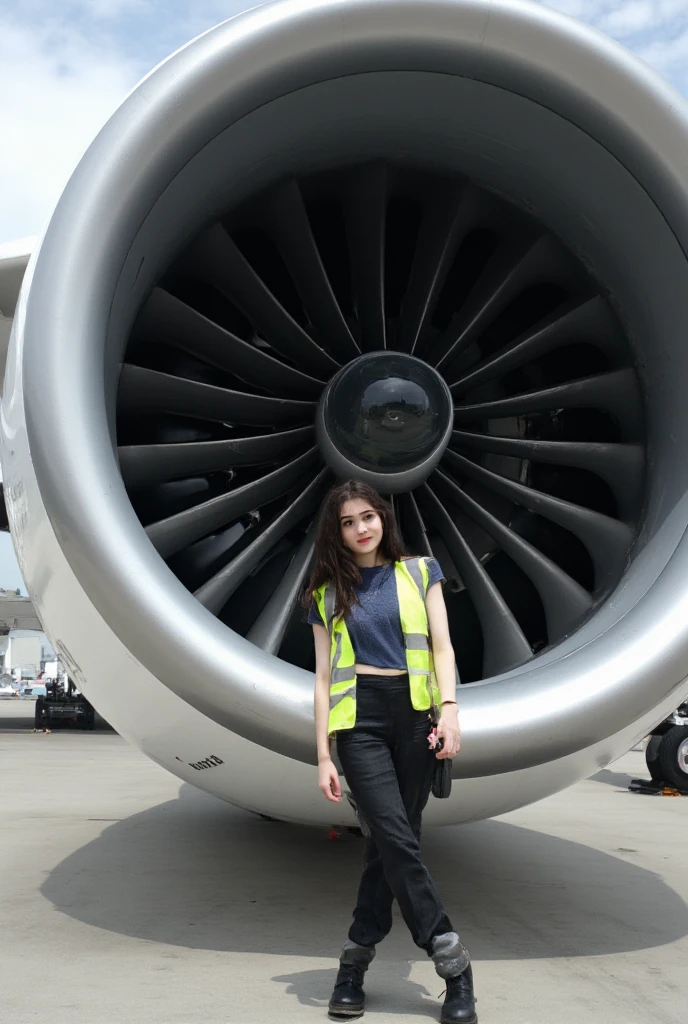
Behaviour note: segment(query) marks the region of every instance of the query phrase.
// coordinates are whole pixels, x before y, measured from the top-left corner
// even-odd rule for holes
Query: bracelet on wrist
[[[453,705],[457,706],[457,702],[454,700],[445,700],[441,702],[441,706],[449,705]]]

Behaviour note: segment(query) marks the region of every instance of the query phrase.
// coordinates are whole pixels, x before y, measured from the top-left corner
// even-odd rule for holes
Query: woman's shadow
[[[338,951],[348,928],[363,855],[362,839],[350,834],[331,842],[326,831],[262,819],[184,785],[177,798],[110,825],[99,836],[54,867],[40,890],[59,912],[108,931],[187,948],[332,958],[332,966],[277,976],[272,980],[286,984],[304,1005],[325,1005],[331,989]],[[633,863],[632,851],[605,852],[502,821],[493,821],[427,830],[423,840],[424,856],[448,911],[477,961],[539,959],[610,954],[662,946],[688,934],[688,907],[659,876]],[[374,967],[377,995],[389,1010],[400,1005],[399,981],[404,979],[403,1012],[424,1012],[419,1004],[439,994],[409,980],[409,964],[425,957],[412,943],[402,920],[397,915],[391,935],[380,945]]]
[[[370,985],[366,985],[366,1010],[371,1011],[382,1010],[386,1013],[395,1013],[427,1017],[429,1009],[441,1006],[441,1000],[437,997],[443,993],[445,982],[437,979],[436,992],[410,978],[411,964],[407,961],[386,961],[378,964],[379,955],[369,969],[376,979]],[[336,973],[336,965],[326,969],[313,969],[274,976],[271,980],[286,986],[285,994],[295,996],[302,1006],[326,1008],[332,991]],[[403,927],[401,920],[398,926]]]

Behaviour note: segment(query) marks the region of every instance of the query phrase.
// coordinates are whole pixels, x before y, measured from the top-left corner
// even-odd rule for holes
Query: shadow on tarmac
[[[427,1021],[429,1009],[440,1007],[442,1000],[437,998],[441,989],[443,994],[445,983],[438,978],[435,986],[438,991],[430,991],[423,985],[409,979],[410,965],[408,961],[384,962],[384,974],[382,978],[378,975],[374,984],[366,988],[366,1012],[373,1012],[382,1010],[386,1013],[423,1016]],[[275,976],[270,980],[286,985],[285,994],[295,996],[302,1006],[326,1008],[331,994],[336,974],[336,966],[330,969],[316,969]],[[380,966],[381,952],[371,967],[371,973]],[[418,957],[423,955],[421,951],[417,951]]]
[[[613,786],[620,789],[627,790],[632,780],[639,776],[626,773],[612,771],[607,769],[604,769],[591,776],[590,781],[598,782]],[[646,770],[644,762],[641,767],[640,776],[649,779],[649,772]]]
[[[100,837],[71,854],[51,872],[40,891],[62,913],[107,931],[186,948],[336,958],[349,924],[363,856],[363,840],[349,833],[337,841],[328,840],[327,831],[266,820],[183,785],[178,797],[106,827]],[[653,948],[677,940],[688,933],[688,907],[656,874],[611,854],[503,821],[490,821],[428,830],[423,841],[424,857],[450,915],[476,960],[521,960],[608,954]],[[394,930],[379,949],[377,960],[417,960],[425,955],[413,945],[401,917],[396,916]],[[315,971],[282,979],[298,987],[304,1000],[332,984],[332,971]]]
[[[32,732],[34,727],[35,709],[35,702],[29,699],[20,701],[15,699],[12,703],[0,702],[0,735]],[[114,729],[96,712],[95,717],[95,729],[86,731],[86,735],[97,733],[113,733]],[[82,731],[69,727],[64,727],[57,725],[54,731],[61,732],[79,733]]]

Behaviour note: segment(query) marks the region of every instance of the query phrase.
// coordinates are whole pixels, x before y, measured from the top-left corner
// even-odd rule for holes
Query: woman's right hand
[[[332,802],[339,802],[342,796],[338,773],[336,768],[332,760],[328,759],[319,762],[319,787],[326,799]]]

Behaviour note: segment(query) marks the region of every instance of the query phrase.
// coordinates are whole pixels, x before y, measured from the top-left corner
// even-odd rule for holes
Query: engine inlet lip
[[[218,87],[218,69],[243,46],[236,74],[258,72],[282,48],[285,63],[267,76],[259,91],[237,87],[229,117],[239,117],[287,87],[306,84],[334,37],[341,60],[333,71],[353,74],[366,58],[351,59],[352,46],[384,37],[395,45],[381,63],[408,63],[414,41],[435,45],[436,65],[490,81],[490,63],[504,52],[505,37],[514,43],[502,75],[512,77],[513,91],[541,97],[551,82],[553,107],[565,117],[577,108],[577,122],[594,137],[601,122],[618,112],[613,145],[659,204],[687,245],[686,118],[672,91],[599,36],[543,9],[508,1],[490,4],[489,32],[484,2],[420,4],[383,2],[375,4],[272,4],[217,28],[186,48],[150,76],[101,133],[68,186],[32,264],[34,295],[27,289],[14,343],[21,351],[28,439],[42,502],[73,571],[95,607],[138,658],[195,707],[231,728],[245,726],[291,756],[310,761],[313,747],[308,674],[280,665],[277,680],[273,660],[225,630],[173,579],[149,544],[130,506],[116,466],[104,400],[111,403],[115,389],[105,390],[128,326],[105,342],[118,283],[129,290],[128,325],[134,317],[136,291],[131,279],[122,285],[122,270],[136,234],[154,202],[195,148],[209,141],[211,116],[227,97]],[[622,655],[615,651],[618,622],[576,650],[574,643],[562,669],[556,712],[533,703],[551,681],[545,664],[491,682],[489,700],[481,683],[463,695],[466,754],[464,773],[522,769],[508,738],[517,729],[531,765],[607,738],[612,718],[622,728],[637,720],[640,728],[676,699],[688,650],[684,542],[666,555],[664,574],[641,594],[620,631],[634,631],[635,645]],[[176,667],[178,655],[173,639],[166,657],[150,639],[151,625],[171,635],[183,622],[185,642],[194,633],[205,641],[203,684],[196,687]],[[239,700],[228,710],[227,655],[235,659],[237,676],[253,673],[245,698],[261,700],[250,690],[265,684],[264,717],[242,714]],[[580,722],[571,720],[567,747],[547,741],[548,714],[560,718],[567,707],[586,707]],[[650,666],[640,640],[656,647],[657,689],[649,696],[640,678]],[[582,74],[592,54],[603,62],[594,81]],[[639,93],[644,100],[638,122],[633,120],[632,106]],[[120,220],[111,212],[113,194],[123,199]],[[132,153],[142,154],[141,166],[132,174]],[[59,396],[53,404],[42,400],[49,387]],[[568,103],[556,105],[569,89]],[[538,62],[546,51],[547,69]]]

